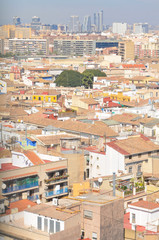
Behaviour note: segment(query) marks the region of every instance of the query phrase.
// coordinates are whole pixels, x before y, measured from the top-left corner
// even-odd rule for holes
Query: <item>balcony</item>
[[[66,174],[67,175],[63,175],[55,177],[50,178],[45,180],[45,184],[48,186],[49,185],[51,185],[64,182],[68,181],[68,175]]]
[[[35,182],[24,184],[19,186],[17,185],[11,187],[5,188],[7,189],[2,189],[2,194],[7,194],[19,191],[28,189],[38,187],[39,186],[39,182],[37,181],[33,181]]]
[[[45,196],[46,198],[55,196],[56,195],[61,195],[69,193],[68,192],[68,187],[66,187],[59,190],[53,191],[51,191],[45,192]]]
[[[33,201],[35,201],[39,199],[39,195],[35,195],[33,196],[28,196],[27,199]]]

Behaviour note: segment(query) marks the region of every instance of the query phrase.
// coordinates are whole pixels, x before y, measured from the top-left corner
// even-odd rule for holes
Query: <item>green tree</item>
[[[82,74],[77,71],[69,70],[65,70],[56,78],[55,82],[57,86],[72,87],[74,87],[81,86]]]
[[[107,75],[103,72],[97,69],[88,69],[84,71],[83,74],[88,73],[90,73],[94,75],[92,76],[103,77]]]
[[[93,79],[94,75],[92,73],[88,72],[84,72],[83,75],[82,81],[82,85],[87,89],[89,88],[93,88]]]

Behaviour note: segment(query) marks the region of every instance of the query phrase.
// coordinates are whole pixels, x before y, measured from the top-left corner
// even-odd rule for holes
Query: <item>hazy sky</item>
[[[93,17],[94,12],[98,12],[102,9],[104,12],[104,24],[110,24],[113,22],[126,22],[131,24],[135,22],[147,22],[153,25],[159,25],[159,0],[77,0],[15,0],[0,0],[0,25],[7,24],[12,24],[12,16],[20,16],[22,23],[30,23],[32,16],[37,16],[41,18],[41,22],[47,24],[68,23],[69,16],[74,15],[78,15],[82,23],[84,15],[90,15]],[[93,19],[92,17],[92,23]]]

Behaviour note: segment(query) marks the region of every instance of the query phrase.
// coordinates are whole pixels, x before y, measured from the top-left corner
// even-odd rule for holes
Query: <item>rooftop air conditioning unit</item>
[[[58,206],[59,202],[57,201],[60,199],[56,198],[53,198],[52,203],[53,205]]]

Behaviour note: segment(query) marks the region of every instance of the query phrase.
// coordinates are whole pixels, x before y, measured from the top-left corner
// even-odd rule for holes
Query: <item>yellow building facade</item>
[[[57,95],[33,95],[32,98],[33,101],[38,101],[47,102],[50,103],[48,102],[52,103],[56,103],[57,101]]]
[[[111,94],[110,97],[112,100],[123,101],[131,102],[129,101],[131,100],[130,96],[123,95],[123,93],[121,92],[116,93],[118,94]]]

